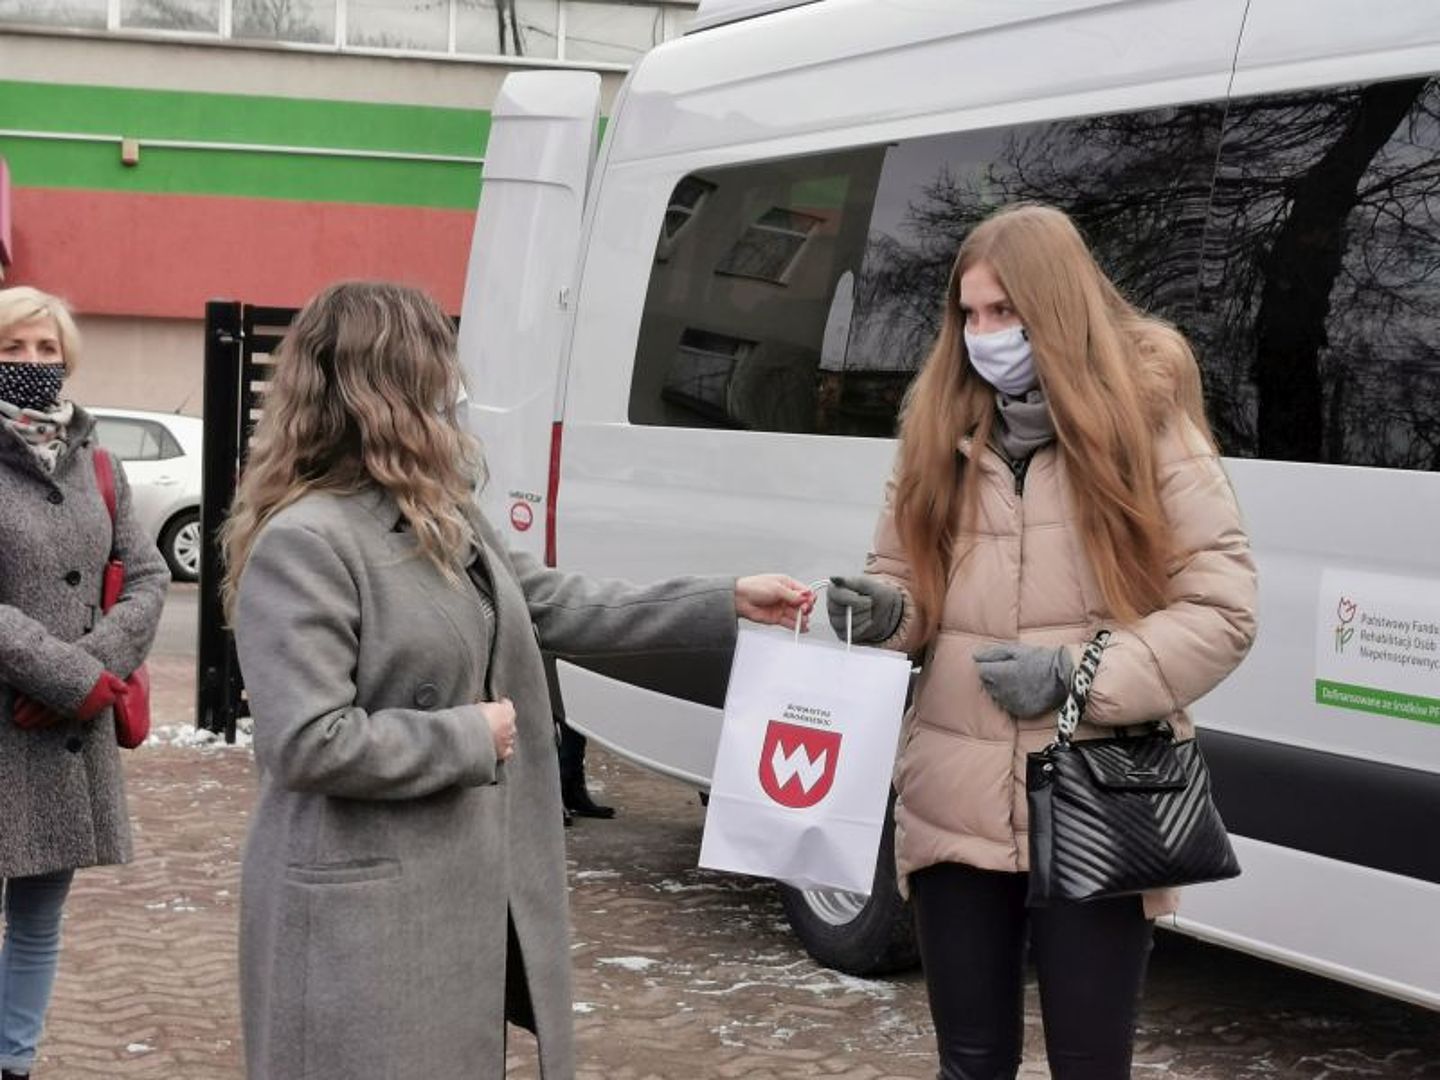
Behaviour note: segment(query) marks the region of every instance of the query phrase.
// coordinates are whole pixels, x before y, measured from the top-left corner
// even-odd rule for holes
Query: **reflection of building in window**
[[[666,401],[692,410],[706,418],[728,424],[735,424],[729,405],[729,390],[737,365],[749,354],[754,342],[688,328],[683,333],[675,356],[668,370],[661,394]]]
[[[680,234],[698,213],[707,198],[715,189],[715,184],[691,176],[682,179],[673,192],[665,213],[660,240],[657,246],[656,261],[663,261],[669,257]]]
[[[822,222],[822,218],[776,207],[763,214],[758,221],[750,225],[716,268],[716,273],[758,279],[783,285],[811,235]]]

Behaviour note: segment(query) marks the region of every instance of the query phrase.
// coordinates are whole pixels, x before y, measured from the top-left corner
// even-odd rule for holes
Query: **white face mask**
[[[965,329],[964,337],[970,360],[977,373],[997,390],[1010,397],[1020,397],[1038,384],[1033,356],[1025,329],[1019,325],[987,334],[974,334]]]

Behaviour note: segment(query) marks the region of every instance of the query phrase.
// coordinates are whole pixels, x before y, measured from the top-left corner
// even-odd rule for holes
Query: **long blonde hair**
[[[908,392],[902,416],[894,512],[899,535],[914,572],[914,593],[927,637],[936,631],[951,569],[968,554],[956,536],[972,533],[978,509],[979,463],[995,422],[995,391],[973,370],[965,347],[959,293],[962,274],[981,262],[991,268],[1028,333],[1039,379],[1055,424],[1059,452],[1064,458],[1085,551],[1109,612],[1126,622],[1164,605],[1171,536],[1158,491],[1153,448],[1156,432],[1182,410],[1214,445],[1204,410],[1198,366],[1186,340],[1170,325],[1137,311],[1103,274],[1071,219],[1058,209],[1026,202],[1001,209],[971,231],[958,252],[949,283],[942,326],[925,365]],[[973,442],[962,472],[956,449],[966,436]]]
[[[423,554],[448,575],[457,577],[474,535],[466,510],[482,473],[478,444],[460,428],[455,406],[461,384],[453,326],[436,302],[420,290],[387,282],[341,282],[319,293],[298,315],[277,352],[275,376],[266,394],[249,459],[221,539],[227,564],[222,593],[227,613],[232,613],[239,579],[258,533],[277,512],[311,491],[353,493],[375,484],[394,497]]]

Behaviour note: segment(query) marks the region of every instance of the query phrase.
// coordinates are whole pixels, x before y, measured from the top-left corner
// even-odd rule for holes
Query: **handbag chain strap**
[[[1103,651],[1111,636],[1111,631],[1100,628],[1084,648],[1078,668],[1073,674],[1069,693],[1059,712],[1058,721],[1058,741],[1062,744],[1069,743],[1083,715]]]

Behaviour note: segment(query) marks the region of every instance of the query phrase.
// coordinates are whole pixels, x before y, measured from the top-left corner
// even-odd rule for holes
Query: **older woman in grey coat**
[[[248,469],[228,528],[229,596],[254,722],[260,789],[244,860],[241,941],[242,1006],[250,1080],[498,1077],[503,1074],[506,1019],[537,1032],[542,1075],[561,1080],[574,1074],[568,919],[558,776],[542,648],[564,654],[723,645],[734,638],[736,613],[764,622],[803,621],[811,600],[801,584],[777,575],[735,579],[686,578],[642,587],[563,574],[507,551],[473,505],[478,458],[453,415],[460,380],[450,323],[425,295],[396,285],[349,283],[328,289],[302,311],[284,342]]]
[[[129,861],[130,835],[111,708],[124,697],[124,679],[140,665],[156,632],[168,575],[161,556],[133,519],[122,471],[116,468],[117,512],[114,528],[96,484],[92,420],[84,410],[58,399],[62,381],[78,360],[79,336],[63,303],[32,288],[0,289],[0,884],[4,891],[5,935],[0,955],[0,1069],[6,1079],[30,1075],[57,966],[62,910],[75,868]],[[100,613],[102,571],[113,548],[128,571],[122,599],[107,613]]]

